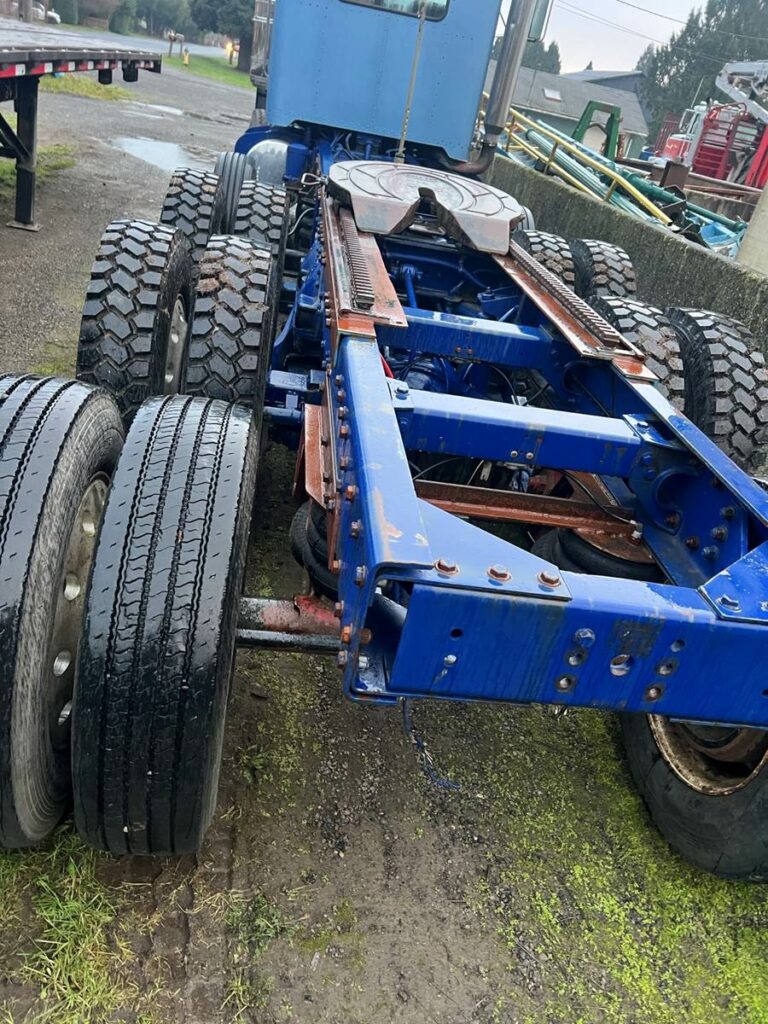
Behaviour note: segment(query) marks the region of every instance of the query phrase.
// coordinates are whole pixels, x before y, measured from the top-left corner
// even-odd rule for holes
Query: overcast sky
[[[591,59],[598,70],[620,70],[634,67],[638,58],[652,39],[664,42],[668,40],[672,32],[682,27],[674,22],[639,11],[616,0],[556,0],[546,41],[557,40],[562,55],[564,72],[582,70]],[[685,19],[692,9],[703,6],[704,0],[631,0],[634,5],[674,18]],[[611,27],[604,22],[611,22],[622,28]],[[505,0],[505,11],[509,6],[510,0]]]

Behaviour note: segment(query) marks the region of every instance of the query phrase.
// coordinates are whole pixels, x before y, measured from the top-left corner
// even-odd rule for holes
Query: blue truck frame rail
[[[538,290],[522,257],[484,253],[447,239],[359,234],[379,297],[390,289],[390,315],[345,315],[339,308],[338,202],[329,197],[323,178],[338,161],[375,155],[372,140],[356,138],[358,149],[328,130],[259,128],[248,131],[237,147],[246,152],[259,140],[274,139],[286,145],[294,188],[315,221],[311,242],[296,281],[287,285],[291,309],[274,353],[270,413],[279,425],[304,426],[302,461],[307,480],[325,478],[324,486],[306,489],[330,514],[329,564],[338,574],[345,693],[352,699],[386,704],[410,698],[535,702],[650,713],[697,722],[768,727],[768,687],[761,666],[768,639],[768,494],[666,400],[639,354],[619,336],[607,345],[575,330],[556,278]],[[520,546],[507,542],[421,496],[414,458],[487,461],[593,479],[602,490],[605,515],[659,566],[665,582],[651,583],[564,572]],[[534,372],[542,382],[548,404],[524,404],[502,384]],[[288,374],[289,356],[300,339],[303,352],[315,346],[317,362],[311,372]],[[592,314],[596,336],[611,329]]]

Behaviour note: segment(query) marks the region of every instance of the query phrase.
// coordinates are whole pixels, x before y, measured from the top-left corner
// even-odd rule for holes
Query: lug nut
[[[538,579],[541,584],[547,587],[556,588],[561,585],[561,579],[558,574],[550,570],[544,570],[539,574]]]

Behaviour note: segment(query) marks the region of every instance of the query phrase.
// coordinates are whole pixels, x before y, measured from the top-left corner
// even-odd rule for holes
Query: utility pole
[[[32,0],[20,0],[19,5],[20,17],[26,22],[32,22],[33,18],[32,5]]]

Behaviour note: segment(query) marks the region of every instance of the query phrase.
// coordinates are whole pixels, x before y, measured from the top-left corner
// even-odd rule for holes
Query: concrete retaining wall
[[[538,228],[570,238],[583,237],[604,239],[624,247],[633,259],[638,272],[640,298],[663,308],[674,305],[709,309],[741,319],[754,331],[764,352],[768,357],[768,278],[748,270],[733,261],[715,255],[661,228],[639,221],[552,178],[515,164],[503,158],[497,158],[490,180],[493,184],[507,192],[532,210]]]

